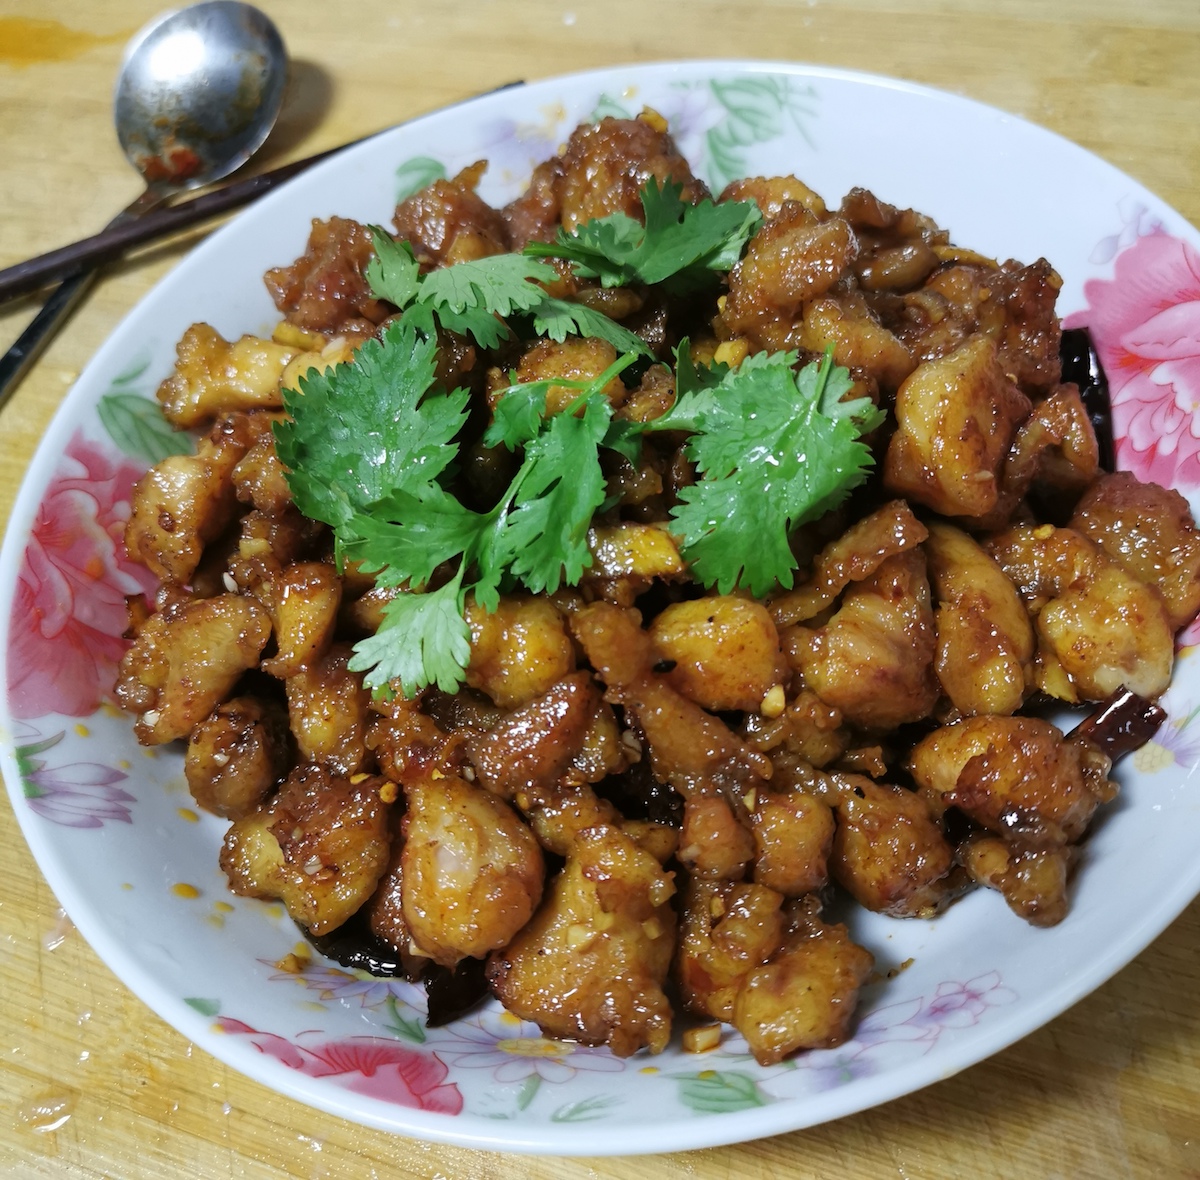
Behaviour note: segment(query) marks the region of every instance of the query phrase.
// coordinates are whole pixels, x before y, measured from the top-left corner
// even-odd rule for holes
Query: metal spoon
[[[146,190],[111,222],[109,227],[123,224],[159,206],[178,193],[217,181],[240,167],[264,142],[281,111],[288,59],[280,34],[268,17],[250,5],[232,0],[208,0],[159,17],[140,31],[127,46],[115,91],[114,114],[118,138],[125,155],[146,181]],[[0,362],[0,406],[92,284],[98,271],[87,267],[67,277]]]

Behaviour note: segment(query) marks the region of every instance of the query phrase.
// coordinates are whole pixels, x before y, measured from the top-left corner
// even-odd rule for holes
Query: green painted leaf
[[[551,1116],[551,1122],[564,1123],[591,1121],[605,1117],[622,1101],[615,1096],[607,1095],[599,1095],[561,1106]]]
[[[629,119],[633,117],[632,113],[624,106],[607,93],[602,93],[598,99],[595,107],[587,120],[588,122],[597,123],[606,117],[612,117],[616,119]]]
[[[184,1002],[205,1017],[214,1017],[219,1013],[221,1006],[220,1001],[216,999],[193,997],[185,997]]]
[[[747,173],[746,148],[767,142],[783,133],[786,124],[790,123],[812,147],[805,122],[815,116],[816,91],[810,86],[796,87],[791,79],[772,77],[745,77],[728,80],[711,80],[709,84],[713,96],[727,115],[707,133],[706,138],[715,189]]]
[[[672,1074],[680,1083],[680,1101],[697,1113],[726,1113],[764,1106],[767,1102],[753,1076],[740,1071],[724,1071],[707,1070],[692,1074]]]
[[[539,1074],[533,1073],[526,1078],[517,1095],[516,1104],[518,1110],[523,1111],[528,1108],[539,1090],[542,1080]]]
[[[401,201],[438,180],[446,178],[447,174],[445,167],[441,162],[431,157],[418,156],[409,159],[401,164],[396,171],[396,201]]]
[[[114,378],[112,382],[112,386],[126,385],[130,384],[143,374],[149,366],[150,358],[146,355],[132,362],[130,367]]]
[[[158,403],[138,394],[112,392],[102,396],[97,406],[97,413],[104,428],[117,447],[126,455],[154,464],[171,455],[190,453],[193,449],[193,440],[187,433],[174,430],[166,420]]]
[[[400,1014],[399,1008],[395,996],[390,996],[385,1004],[391,1019],[383,1026],[400,1038],[419,1044],[426,1042],[426,1034],[425,1029],[418,1019],[405,1017]]]

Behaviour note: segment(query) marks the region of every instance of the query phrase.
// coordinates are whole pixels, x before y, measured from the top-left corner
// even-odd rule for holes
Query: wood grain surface
[[[990,1060],[914,1095],[830,1125],[737,1147],[642,1159],[533,1159],[427,1145],[360,1128],[272,1094],[197,1050],[129,994],[62,918],[4,802],[0,802],[0,1176],[105,1180],[440,1177],[444,1180],[637,1177],[641,1180],[756,1180],[761,1177],[1200,1177],[1200,903],[1196,903],[1131,966],[1050,1025]],[[1195,0],[999,0],[475,0],[417,5],[401,0],[258,0],[280,27],[294,60],[285,114],[254,168],[272,167],[501,83],[628,61],[723,56],[802,60],[895,75],[967,95],[1048,126],[1121,167],[1200,224],[1200,4]],[[119,152],[110,123],[110,96],[123,45],[163,0],[4,0],[0,5],[0,267],[95,231],[138,193],[140,183]],[[185,254],[194,233],[113,266],[0,416],[0,519],[6,519],[27,463],[61,398],[89,358],[141,295]],[[36,308],[28,300],[0,310],[0,347],[8,347]]]

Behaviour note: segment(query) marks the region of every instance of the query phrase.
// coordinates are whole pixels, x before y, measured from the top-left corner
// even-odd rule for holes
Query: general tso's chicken
[[[724,723],[676,692],[654,668],[657,661],[649,635],[641,628],[639,612],[596,601],[578,610],[571,618],[572,631],[607,690],[608,698],[620,703],[644,734],[656,778],[668,783],[686,797],[717,793],[726,788],[741,791],[757,780],[771,777],[770,761],[741,741]]]
[[[325,766],[335,773],[350,774],[363,768],[367,759],[366,739],[370,693],[363,686],[361,673],[351,671],[348,666],[352,653],[350,646],[338,643],[332,646],[320,657],[293,674],[285,681],[290,725],[302,758]]]
[[[484,732],[470,735],[467,748],[479,783],[503,799],[511,801],[519,791],[536,794],[552,791],[580,751],[596,711],[601,703],[599,690],[586,672],[568,675],[546,693],[511,713]]]
[[[1033,925],[1044,927],[1057,924],[1066,916],[1068,905],[1067,886],[1069,873],[1075,857],[1075,846],[1033,849],[1010,845],[998,837],[973,835],[959,846],[956,855],[973,881],[1000,892],[1013,912]]]
[[[416,953],[414,940],[403,912],[403,869],[402,864],[404,843],[402,831],[403,816],[400,805],[392,808],[390,819],[390,843],[388,863],[375,891],[360,911],[365,918],[370,932],[393,950],[398,956],[402,975],[414,982],[421,977],[430,961],[423,953]]]
[[[790,175],[781,177],[753,177],[734,180],[727,185],[718,198],[719,202],[754,200],[765,219],[772,219],[778,216],[786,202],[794,202],[806,207],[815,217],[822,217],[828,212],[823,198],[802,181]]]
[[[921,364],[899,387],[894,408],[898,427],[890,442],[883,466],[884,486],[891,491],[948,516],[983,517],[995,507],[999,493],[999,472],[1017,426],[1028,416],[1032,405],[1006,373],[998,358],[995,342],[979,334],[945,357]]]
[[[269,417],[236,413],[223,418],[200,443],[194,455],[170,455],[151,468],[134,486],[125,538],[126,551],[164,582],[186,585],[199,564],[205,546],[217,538],[234,519],[238,507],[232,473],[246,452],[269,427]]]
[[[772,598],[769,607],[773,620],[780,626],[806,621],[831,606],[850,583],[868,578],[889,558],[914,548],[928,537],[927,527],[917,519],[906,501],[894,500],[856,522],[825,546],[815,558],[810,578],[795,589]]]
[[[816,299],[805,306],[798,341],[802,347],[818,355],[832,345],[834,362],[847,368],[856,379],[869,381],[886,396],[891,396],[916,367],[916,361],[902,341],[880,323],[861,294],[853,295],[844,294]]]
[[[1090,486],[1078,505],[1069,525],[1087,536],[1141,581],[1157,589],[1166,603],[1171,630],[1176,630],[1190,622],[1200,608],[1200,537],[1186,500],[1179,492],[1141,481],[1128,473],[1120,472],[1103,476]]]
[[[835,839],[835,820],[828,803],[800,790],[772,790],[760,787],[754,794],[748,809],[755,847],[753,880],[787,897],[799,897],[824,887],[828,883],[830,856]]]
[[[255,442],[233,469],[232,478],[238,500],[270,516],[280,516],[292,502],[290,489],[286,481],[285,470],[277,455],[273,437],[268,433]]]
[[[239,895],[282,900],[291,917],[317,935],[328,933],[343,924],[373,893],[386,868],[389,854],[387,795],[394,797],[395,787],[382,778],[363,775],[348,779],[307,764],[294,770],[270,802],[234,822],[225,836],[220,861],[233,891]]]
[[[471,654],[467,672],[467,684],[487,695],[495,704],[504,708],[519,707],[544,694],[575,668],[575,654],[561,612],[548,600],[527,595],[502,596],[496,612],[489,613],[469,598],[465,616],[471,631]]]
[[[755,857],[755,839],[747,823],[743,823],[727,798],[721,794],[691,797],[685,803],[678,855],[680,861],[695,878],[739,881]]]
[[[853,735],[839,711],[826,703],[810,690],[804,689],[790,701],[785,700],[785,707],[780,715],[773,717],[762,714],[750,714],[744,724],[747,743],[757,749],[770,753],[781,747],[786,754],[817,767],[824,767],[838,760],[848,749]],[[766,704],[768,713],[775,711],[768,700]],[[779,775],[779,762],[774,761],[775,771]]]
[[[1159,592],[1138,579],[1081,532],[1044,525],[1016,527],[988,539],[986,547],[1021,594],[1034,619],[1040,650],[1039,687],[1049,694],[1071,701],[1100,701],[1122,686],[1150,699],[1156,699],[1169,685],[1174,656],[1172,627],[1166,606]]]
[[[277,647],[276,655],[262,662],[264,672],[283,679],[293,676],[314,663],[328,650],[334,635],[342,593],[341,579],[332,565],[321,562],[298,562],[286,567],[270,585],[270,606]]]
[[[709,710],[757,710],[768,692],[785,678],[786,670],[775,625],[766,608],[751,599],[729,595],[716,595],[668,605],[653,621],[648,631],[661,664],[666,682],[683,696]]]
[[[1010,715],[1020,707],[1033,680],[1034,635],[1029,616],[1013,584],[986,550],[965,533],[945,523],[931,522],[925,548],[932,591],[936,602],[935,625],[937,637],[936,671],[943,690],[964,717],[980,714]]]
[[[516,383],[563,380],[576,381],[595,381],[617,360],[617,351],[610,342],[593,337],[577,337],[560,342],[547,338],[539,339],[521,356],[516,372]],[[564,384],[551,384],[546,392],[545,411],[547,416],[560,412],[577,400],[580,395],[579,389]],[[601,391],[615,409],[623,403],[628,394],[619,376],[613,376]],[[510,386],[509,374],[503,372],[497,394]]]
[[[247,814],[263,801],[291,765],[292,745],[285,710],[275,702],[247,696],[226,700],[190,732],[184,767],[189,790],[199,806],[225,818],[236,819]]]
[[[933,668],[936,640],[924,555],[918,548],[887,558],[871,576],[851,584],[844,594],[839,609],[825,625],[813,631],[797,625],[784,636],[790,658],[802,674],[806,685],[851,723],[867,728],[886,729],[927,716],[937,700],[938,688]]]
[[[580,833],[560,874],[551,883],[541,909],[507,946],[491,955],[486,972],[493,991],[512,1014],[537,1023],[547,1036],[571,1038],[590,1045],[607,1044],[617,1056],[628,1056],[645,1047],[656,1053],[667,1047],[671,1026],[671,1006],[663,990],[674,947],[675,916],[669,900],[676,888],[655,857],[618,828],[601,826]]]
[[[841,1044],[848,1036],[859,992],[874,965],[873,955],[851,941],[843,925],[825,925],[807,905],[792,914],[793,926],[780,951],[766,964],[751,970],[736,995],[732,1023],[746,1040],[758,1063],[772,1065],[798,1049],[827,1048]]]
[[[663,525],[621,521],[614,525],[595,525],[588,531],[588,546],[593,565],[583,573],[582,586],[595,590],[598,596],[618,605],[629,606],[656,582],[672,582],[686,577],[686,566],[679,554],[677,542]],[[660,478],[655,494],[662,490]]]
[[[254,667],[271,634],[268,616],[253,600],[232,593],[201,600],[183,599],[148,617],[120,663],[114,695],[122,708],[139,715],[133,730],[142,745],[156,745],[186,737],[197,723],[208,717],[226,697],[244,671]]]
[[[1065,738],[1052,723],[1031,717],[976,717],[936,730],[916,745],[910,757],[911,773],[936,816],[952,805],[984,828],[1032,848],[1051,847],[1077,841],[1086,828],[1098,804],[1114,798],[1117,787],[1107,779],[1110,760],[1089,743]]]
[[[743,258],[731,271],[729,294],[720,318],[729,335],[746,337],[756,349],[780,350],[788,346],[803,304],[824,295],[837,283],[858,255],[858,241],[846,220],[836,216],[821,220],[799,202],[785,202],[777,215],[750,240]]]
[[[188,328],[177,346],[177,360],[174,372],[159,385],[156,395],[168,420],[181,429],[199,426],[218,415],[236,410],[277,409],[282,406],[281,381],[284,370],[300,350],[249,334],[230,344],[209,324],[197,323]]]
[[[464,957],[482,958],[494,949],[505,946],[527,922],[541,900],[545,870],[541,851],[532,833],[505,801],[457,776],[433,774],[410,778],[403,784],[407,808],[403,823],[402,896],[404,919],[419,950],[444,966],[453,966]]]
[[[824,780],[820,796],[835,807],[837,819],[829,865],[834,878],[865,908],[895,917],[932,917],[961,891],[961,884],[951,878],[955,854],[925,799],[901,787],[872,781],[860,775],[838,774]]]
[[[787,924],[782,910],[783,896],[765,886],[750,883],[691,880],[682,898],[676,972],[684,1005],[687,1011],[725,1021],[732,1019],[738,991],[750,972],[768,962],[781,947]]]
[[[291,265],[267,271],[264,280],[277,308],[296,326],[318,332],[335,332],[356,320],[365,320],[372,324],[382,322],[389,307],[373,297],[365,277],[366,268],[374,253],[372,237],[367,227],[355,221],[335,216],[327,220],[314,219],[305,253]]]
[[[425,267],[449,266],[505,252],[509,249],[509,235],[502,215],[485,203],[474,191],[486,167],[486,161],[479,161],[448,180],[440,179],[403,200],[396,209],[394,221],[398,239],[411,245],[418,261]]]

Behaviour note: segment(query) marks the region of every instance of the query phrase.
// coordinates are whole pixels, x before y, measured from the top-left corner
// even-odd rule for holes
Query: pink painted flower
[[[86,717],[112,692],[117,664],[127,644],[121,637],[127,625],[125,595],[153,590],[153,581],[147,571],[129,561],[121,544],[132,488],[143,469],[127,460],[116,459],[77,430],[39,507],[19,573],[9,625],[8,683],[10,707],[15,717],[33,718],[52,713]]]
[[[1089,327],[1109,379],[1118,464],[1143,479],[1183,490],[1200,487],[1200,253],[1180,239],[1158,231],[1142,237],[1117,257],[1112,280],[1093,280],[1084,285],[1089,309],[1066,318],[1066,327]]]
[[[979,1022],[988,1008],[1005,1005],[1018,999],[1016,993],[1004,986],[998,972],[993,971],[964,982],[948,981],[939,984],[932,999],[917,1019],[944,1028],[958,1028],[974,1026]]]
[[[308,1044],[300,1044],[272,1034],[259,1031],[233,1018],[219,1017],[217,1023],[222,1032],[248,1036],[259,1051],[310,1077],[332,1079],[350,1091],[401,1106],[452,1115],[462,1113],[463,1099],[457,1085],[445,1083],[449,1071],[436,1054],[419,1052],[387,1039],[365,1036],[319,1041],[316,1034],[299,1034],[310,1039]]]
[[[128,778],[124,772],[98,763],[83,762],[51,767],[35,756],[56,745],[65,736],[61,733],[47,740],[19,746],[15,750],[24,793],[32,810],[45,819],[63,826],[79,828],[99,828],[106,822],[133,822],[129,805],[136,801],[134,796],[114,785]]]

